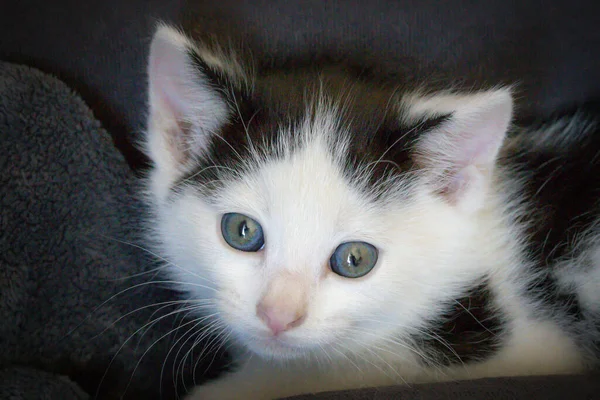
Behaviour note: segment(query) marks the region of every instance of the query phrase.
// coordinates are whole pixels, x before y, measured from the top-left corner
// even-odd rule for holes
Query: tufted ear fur
[[[195,158],[201,156],[209,141],[210,135],[215,133],[226,124],[230,117],[232,109],[230,96],[234,89],[243,86],[245,78],[242,68],[233,55],[229,54],[218,48],[210,49],[194,42],[178,30],[162,24],[156,31],[151,42],[148,69],[149,91],[149,114],[145,147],[147,152],[163,182],[171,182],[181,175]]]
[[[430,181],[435,191],[443,196],[452,204],[467,212],[477,211],[482,206],[499,151],[503,143],[512,118],[513,104],[510,89],[496,89],[467,95],[439,94],[427,97],[407,97],[404,102],[408,107],[408,118],[419,119],[448,115],[446,120],[421,138],[416,147],[416,158],[419,165],[429,171]]]

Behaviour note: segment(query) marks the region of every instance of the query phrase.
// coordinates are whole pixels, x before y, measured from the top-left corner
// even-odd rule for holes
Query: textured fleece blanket
[[[178,310],[186,310],[156,272],[160,265],[144,250],[140,234],[140,223],[145,211],[135,195],[137,183],[106,133],[80,98],[58,80],[31,68],[0,62],[0,400],[91,399],[177,399],[189,386],[217,373],[228,359],[212,351],[201,354],[203,348],[216,349],[213,337],[192,349],[197,330]],[[587,376],[497,379],[331,393],[301,399],[403,399],[408,400],[465,399],[599,399],[600,385],[597,376]]]
[[[175,310],[186,310],[185,304],[171,303],[178,298],[156,274],[159,264],[140,248],[140,223],[144,210],[135,196],[136,182],[122,157],[114,148],[110,135],[105,132],[81,99],[60,81],[31,68],[0,62],[0,399],[51,399],[117,398],[174,399],[193,383],[192,370],[196,371],[196,381],[218,369],[223,360],[213,352],[197,363],[202,345],[194,352],[190,352],[198,329]]]

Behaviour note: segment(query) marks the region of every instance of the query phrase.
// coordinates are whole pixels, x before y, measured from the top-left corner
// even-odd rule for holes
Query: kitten
[[[148,191],[154,214],[151,223],[160,254],[170,261],[168,273],[186,296],[203,304],[214,329],[220,329],[237,357],[238,367],[219,379],[194,389],[189,399],[272,399],[304,393],[408,383],[514,375],[577,373],[598,365],[600,313],[600,129],[590,110],[527,130],[514,127],[511,88],[500,87],[467,93],[389,88],[346,75],[343,70],[253,70],[229,51],[195,42],[170,26],[160,26],[152,40],[149,63],[149,115],[146,149],[154,165],[148,180]]]

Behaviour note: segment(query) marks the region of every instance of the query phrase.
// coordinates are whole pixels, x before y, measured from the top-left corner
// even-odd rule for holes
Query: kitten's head
[[[216,315],[216,326],[224,327],[251,350],[268,357],[291,357],[325,349],[329,353],[359,351],[371,343],[402,339],[416,333],[464,283],[477,275],[478,266],[466,250],[485,209],[486,197],[495,160],[511,118],[512,104],[509,90],[499,89],[466,95],[389,92],[354,80],[336,86],[337,78],[292,78],[288,88],[277,78],[252,74],[229,52],[194,43],[176,30],[162,25],[152,41],[149,68],[149,116],[146,149],[154,164],[149,184],[155,215],[154,223],[163,256],[171,262],[167,271],[183,292]]]

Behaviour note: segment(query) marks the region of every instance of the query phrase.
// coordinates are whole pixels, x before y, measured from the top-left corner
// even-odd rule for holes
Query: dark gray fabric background
[[[76,399],[93,398],[98,394],[98,400],[118,399],[171,400],[195,379],[200,383],[205,373],[215,375],[226,360],[218,353],[199,357],[212,341],[209,336],[190,353],[186,363],[181,361],[193,347],[191,326],[177,310],[187,310],[183,304],[170,302],[179,298],[164,278],[156,275],[159,263],[143,250],[143,219],[147,212],[136,193],[137,184],[131,171],[105,131],[79,96],[58,79],[31,68],[0,61],[0,400]],[[181,366],[181,373],[174,373]]]
[[[178,23],[193,21],[196,28],[203,32],[227,32],[242,36],[255,53],[275,58],[307,51],[374,59],[387,70],[422,79],[434,71],[453,78],[471,77],[491,83],[516,80],[521,83],[520,104],[522,114],[527,116],[543,114],[600,95],[600,2],[593,0],[460,0],[448,1],[426,0],[350,0],[342,1],[320,0],[271,1],[267,0],[129,0],[27,0],[15,1],[3,0],[0,15],[0,59],[27,63],[53,73],[81,92],[97,116],[115,137],[121,148],[129,148],[124,139],[138,136],[144,120],[145,100],[145,62],[151,31],[157,18]],[[138,162],[139,158],[129,156],[130,163]]]
[[[578,375],[574,376],[524,377],[500,378],[418,385],[390,387],[323,393],[317,396],[297,396],[285,400],[429,400],[570,400],[591,400],[600,398],[599,391],[599,377],[595,375]]]

